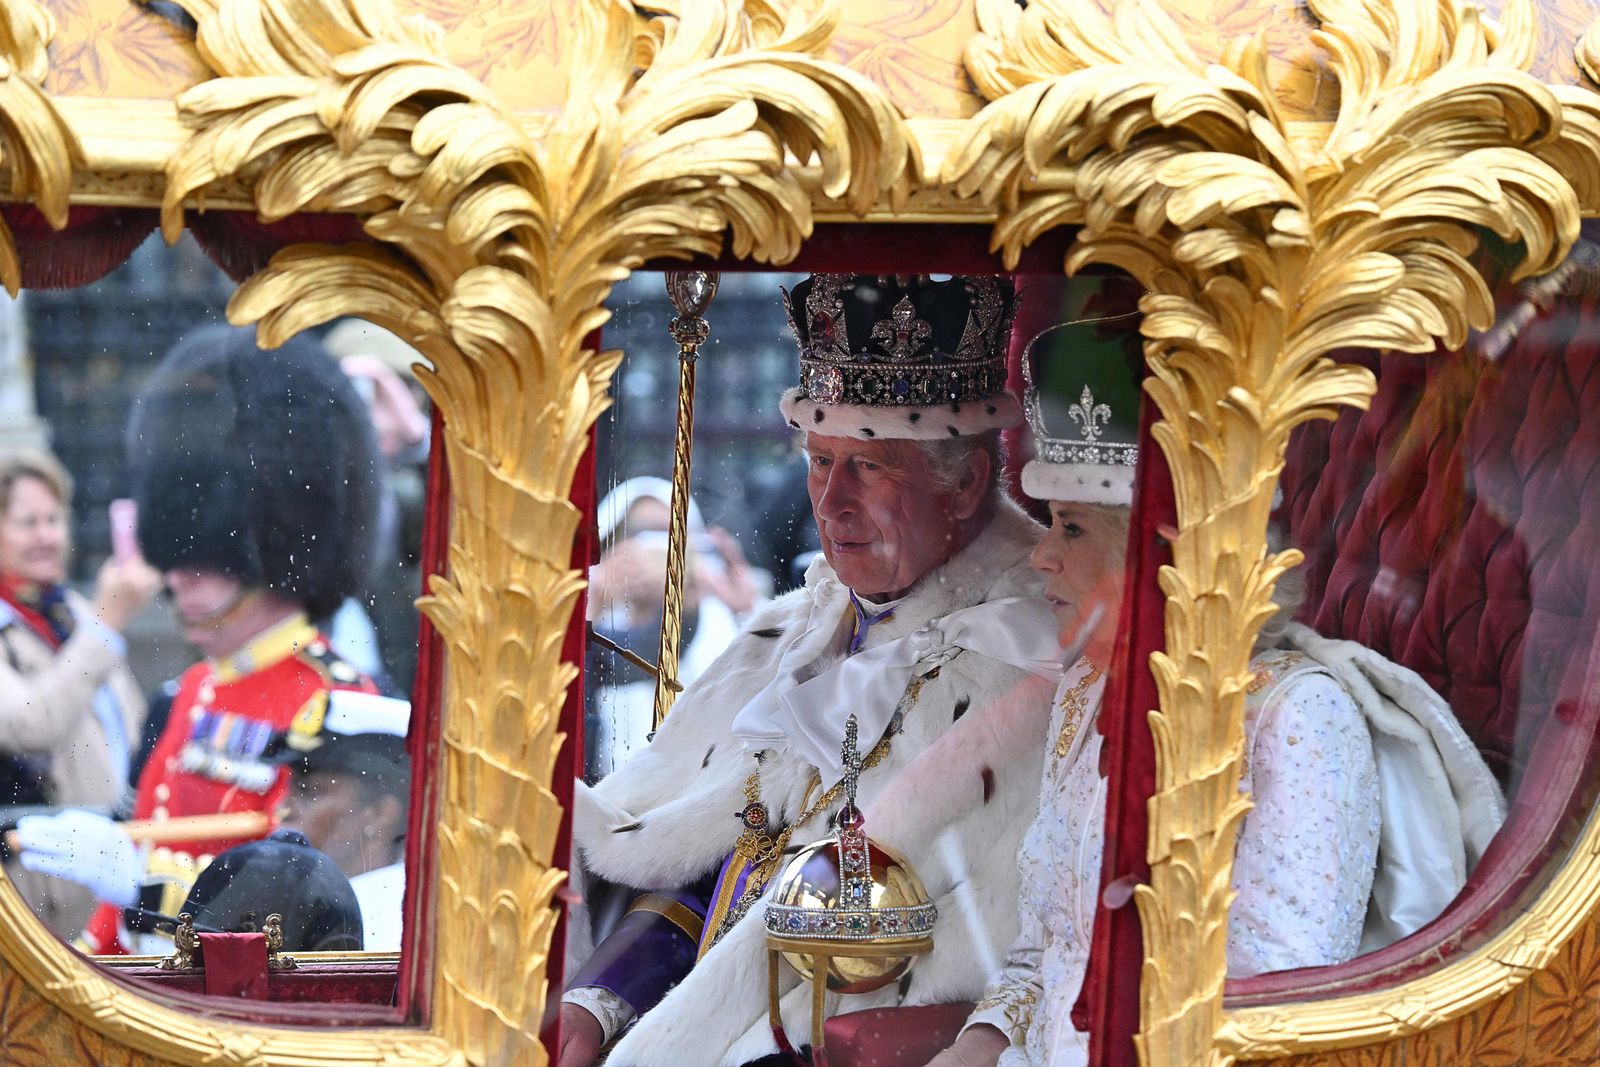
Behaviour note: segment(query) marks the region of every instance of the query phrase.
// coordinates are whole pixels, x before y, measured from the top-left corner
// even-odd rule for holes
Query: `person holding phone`
[[[49,454],[29,452],[0,457],[0,807],[61,804],[113,809],[127,795],[129,756],[145,716],[146,704],[127,664],[124,631],[160,585],[160,576],[133,548],[116,553],[100,567],[92,602],[66,586],[72,481],[58,460]],[[83,887],[14,869],[13,878],[37,914],[58,934],[71,937],[85,921],[94,901]]]
[[[596,512],[602,555],[590,573],[589,618],[597,632],[621,646],[654,658],[662,625],[672,486],[662,478],[640,476],[623,481],[603,498]],[[742,618],[766,599],[771,577],[750,568],[732,535],[718,527],[708,527],[692,497],[687,506],[688,555],[686,559],[678,682],[692,684],[738,636]],[[596,648],[588,660],[588,774],[596,780],[620,765],[629,753],[643,746],[652,727],[655,678],[633,664]]]
[[[377,687],[341,655],[315,624],[361,587],[371,565],[378,485],[377,447],[364,407],[352,386],[316,343],[303,335],[272,351],[259,350],[250,330],[213,326],[193,331],[170,351],[135,398],[128,429],[129,464],[138,511],[138,544],[162,573],[181,634],[203,657],[181,675],[166,721],[137,783],[132,818],[158,821],[196,816],[276,814],[289,791],[291,770],[272,753],[315,737],[341,694],[374,695]],[[116,953],[149,946],[123,908],[174,915],[197,875],[220,851],[258,835],[260,830],[165,841],[140,851],[122,826],[95,812],[74,809],[57,815],[23,818],[16,829],[23,865],[90,886],[102,904],[83,929],[82,944],[93,953]]]

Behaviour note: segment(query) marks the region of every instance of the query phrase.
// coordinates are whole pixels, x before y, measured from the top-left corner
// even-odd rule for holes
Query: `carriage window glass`
[[[804,462],[776,403],[793,370],[795,354],[779,301],[779,286],[792,287],[800,276],[780,274],[724,273],[703,316],[710,330],[697,356],[682,617],[677,682],[688,685],[704,672],[754,610],[799,583],[818,546],[806,494]],[[637,273],[617,288],[608,304],[614,316],[604,327],[603,345],[625,352],[613,384],[613,404],[597,426],[597,495],[598,559],[590,573],[589,608],[590,637],[586,668],[586,774],[592,781],[609,773],[644,744],[653,727],[656,664],[661,638],[680,378],[679,345],[668,329],[676,313],[660,273]]]
[[[133,960],[135,974],[203,932],[271,931],[287,952],[399,951],[410,774],[405,748],[417,654],[420,542],[430,426],[426,399],[406,367],[415,356],[395,338],[355,321],[329,324],[268,353],[223,316],[234,286],[189,236],[171,249],[153,235],[105,279],[73,291],[33,291],[0,306],[0,643],[0,819],[7,838],[5,869],[44,924],[90,953]],[[60,656],[84,665],[85,685],[60,686],[29,702]]]
[[[1014,277],[935,274],[773,276],[725,274],[707,312],[711,334],[697,358],[690,559],[708,570],[689,579],[681,694],[657,729],[645,663],[631,703],[594,658],[622,653],[591,649],[589,768],[595,786],[576,797],[573,864],[585,893],[590,936],[570,954],[563,1008],[635,1020],[612,1054],[739,1062],[732,1043],[746,1033],[796,1025],[814,982],[841,993],[837,1011],[886,1004],[945,975],[949,1001],[989,1001],[995,1019],[1017,1014],[1033,994],[1029,976],[1001,971],[1016,938],[1019,902],[1050,922],[1066,908],[1093,911],[1099,855],[1101,711],[1122,673],[1111,659],[1122,622],[1140,407],[1138,320],[1127,293],[1043,280],[1018,303]],[[677,402],[678,353],[661,276],[639,275],[619,295],[604,343],[624,348],[614,419],[602,429],[598,521],[603,553],[591,576],[593,635],[619,645],[628,615],[616,609],[628,552],[654,549],[632,652],[648,659],[657,646]],[[771,602],[717,606],[734,568],[695,539],[727,528]],[[718,1004],[718,1019],[687,1029],[652,1009],[666,985]],[[731,616],[704,666],[688,667],[716,609]],[[1081,894],[1067,894],[1061,863],[1074,863]],[[860,951],[872,937],[887,939],[881,953]],[[787,961],[769,972],[763,946]],[[817,1030],[788,1036],[816,1046]]]
[[[1250,660],[1243,781],[1254,803],[1239,829],[1227,952],[1234,1003],[1293,996],[1298,970],[1321,967],[1319,982],[1359,984],[1373,969],[1415,950],[1447,955],[1506,917],[1486,913],[1486,902],[1536,892],[1588,808],[1588,653],[1595,632],[1582,570],[1586,472],[1580,416],[1589,381],[1590,306],[1568,290],[1593,254],[1580,246],[1574,266],[1556,278],[1501,289],[1498,325],[1459,352],[1412,356],[1348,354],[1374,368],[1380,388],[1371,410],[1308,426],[1293,439],[1270,540],[1304,550],[1307,562],[1285,579]],[[1070,854],[1076,893],[1053,875],[1019,891],[1044,928],[1088,934],[1096,904],[1106,783],[1084,747],[1102,736],[1094,715],[1108,698],[1133,722],[1148,671],[1132,658],[1119,678],[1109,650],[1095,657],[1089,608],[1148,635],[1162,611],[1150,567],[1134,571],[1139,588],[1103,587],[1089,577],[1125,583],[1128,538],[1157,536],[1131,528],[1138,436],[1140,346],[1134,294],[1118,279],[1022,280],[1029,289],[1011,344],[1012,384],[1024,398],[1029,431],[1010,440],[1015,497],[1045,522],[1030,558],[1056,625],[1055,695],[1041,700],[1037,723],[1046,797],[1073,846],[1051,859],[1058,824],[1011,849],[1023,884],[1036,861],[1056,872]],[[856,352],[847,311],[864,289],[908,282],[838,283],[812,307],[819,279],[784,281],[804,296],[799,342],[814,365],[802,371],[772,284],[754,274],[736,279],[756,294],[749,312],[713,302],[707,319],[761,330],[763,348],[740,344],[736,363],[712,340],[700,357],[695,446],[705,448],[730,397],[746,438],[724,465],[695,459],[691,532],[732,524],[759,534],[771,521],[742,480],[770,461],[755,440],[828,437],[814,425],[785,426],[751,384],[774,396],[806,373],[822,419],[857,394],[896,386]],[[601,555],[590,618],[597,632],[623,633],[617,543],[658,547],[644,587],[661,588],[671,485],[642,492],[638,477],[670,472],[678,377],[667,297],[642,275],[651,288],[620,302],[611,338],[628,352],[618,378],[618,410],[602,436]],[[591,662],[589,772],[604,794],[636,803],[649,789],[627,790],[627,753],[651,743],[653,684],[646,676],[661,627],[659,610],[633,642],[639,702],[625,713]],[[908,299],[899,320],[890,300],[875,337],[885,353],[937,331]],[[805,930],[826,878],[796,868],[776,897]],[[590,854],[604,877],[651,873],[598,847]],[[824,502],[796,493],[802,529],[815,530]],[[1109,548],[1097,565],[1060,563],[1098,538]],[[719,774],[717,745],[695,752],[691,773]],[[795,622],[778,611],[761,631],[781,645]],[[648,802],[616,833],[653,828]],[[1406,816],[1417,809],[1441,813],[1426,826]],[[717,505],[718,469],[734,474]],[[732,683],[719,697],[750,707]]]

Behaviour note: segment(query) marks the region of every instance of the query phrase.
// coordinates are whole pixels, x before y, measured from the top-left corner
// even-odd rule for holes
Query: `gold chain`
[[[844,787],[842,779],[825,792],[775,837],[757,829],[749,828],[743,831],[735,845],[734,852],[751,865],[752,870],[747,883],[746,895],[757,895],[770,877],[796,830],[839,799]],[[880,763],[890,751],[890,738],[885,736],[862,761],[862,770],[870,769]],[[759,803],[760,767],[747,778],[744,788],[745,797],[753,803]],[[814,774],[808,792],[820,785],[820,775]]]

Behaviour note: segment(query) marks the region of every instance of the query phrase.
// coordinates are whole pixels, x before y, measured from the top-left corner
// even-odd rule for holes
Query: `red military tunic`
[[[375,693],[373,684],[331,650],[327,639],[298,613],[262,633],[229,658],[199,662],[183,674],[164,729],[139,780],[133,818],[154,820],[199,815],[263,812],[273,816],[281,806],[288,788],[288,769],[263,759],[270,742],[287,734],[314,735],[322,724],[331,690],[345,689]],[[169,843],[152,848],[147,856],[147,879],[165,883],[161,911],[176,915],[196,875],[215,855],[247,840],[239,838]],[[118,937],[119,909],[102,903],[83,933],[84,949],[98,954],[122,954],[129,950]]]

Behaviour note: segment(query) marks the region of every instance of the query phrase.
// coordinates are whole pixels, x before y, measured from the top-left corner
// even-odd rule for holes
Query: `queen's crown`
[[[1090,333],[1079,324],[1063,324],[1045,330],[1029,341],[1022,359],[1024,382],[1023,406],[1033,437],[1037,458],[1049,464],[1135,467],[1138,456],[1139,385],[1136,373],[1130,369],[1127,356],[1118,346],[1094,343]]]

